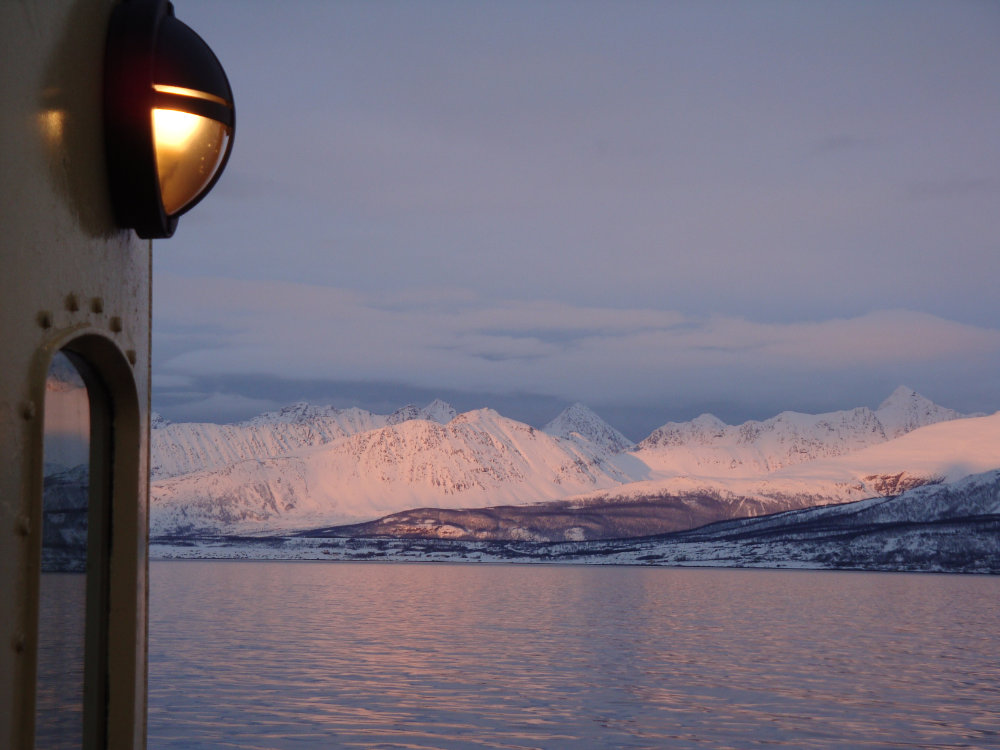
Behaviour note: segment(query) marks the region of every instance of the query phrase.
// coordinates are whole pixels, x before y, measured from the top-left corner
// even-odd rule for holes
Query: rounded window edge
[[[131,746],[141,742],[145,734],[146,642],[148,599],[148,381],[143,385],[136,380],[138,373],[115,341],[98,330],[63,332],[38,346],[31,369],[30,398],[36,408],[25,446],[30,466],[25,509],[29,519],[29,541],[24,562],[29,590],[24,613],[28,635],[23,646],[34,663],[23,675],[33,695],[38,676],[37,672],[42,542],[42,501],[44,490],[45,392],[49,369],[60,353],[67,355],[82,375],[91,405],[91,450],[104,450],[107,461],[91,459],[91,467],[103,466],[104,476],[93,473],[94,491],[107,494],[107,553],[104,562],[106,583],[98,610],[107,613],[104,622],[92,627],[88,612],[88,629],[98,634],[99,642],[86,644],[97,651],[101,674],[97,713],[103,716],[101,746]],[[19,722],[29,737],[33,736],[34,710],[26,710]]]

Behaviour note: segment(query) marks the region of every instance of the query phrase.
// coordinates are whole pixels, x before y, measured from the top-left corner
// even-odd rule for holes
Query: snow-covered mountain
[[[838,569],[1000,574],[1000,469],[966,477],[958,482],[924,486],[896,496],[725,521],[690,530],[650,537],[596,541],[573,540],[541,543],[508,535],[477,539],[473,533],[458,539],[443,534],[430,542],[416,533],[366,539],[364,528],[347,536],[339,529],[323,529],[277,537],[205,537],[185,540],[183,545],[153,544],[152,554],[167,557],[231,557],[281,559],[437,561],[602,564]],[[498,520],[485,511],[466,511],[485,526]],[[523,518],[545,518],[539,506],[527,506]],[[409,514],[420,523],[420,510]],[[462,521],[469,531],[469,515]],[[590,521],[590,514],[575,520]]]
[[[552,436],[486,409],[460,414],[444,425],[427,419],[413,419],[354,434],[313,448],[307,447],[271,457],[237,461],[223,467],[160,480],[153,483],[153,532],[165,533],[194,528],[254,531],[371,519],[406,507],[454,505],[471,508],[497,502],[523,503],[549,500],[585,491],[616,486],[632,478],[602,451],[588,444]]]
[[[357,408],[340,409],[330,406],[316,406],[300,402],[237,424],[187,423],[170,423],[157,414],[153,414],[151,436],[151,476],[153,481],[207,470],[222,469],[240,461],[278,457],[305,448],[319,446],[347,436],[414,419],[422,419],[446,423],[457,414],[451,406],[438,399],[422,409],[408,404],[390,415],[379,415]]]
[[[708,413],[686,423],[667,423],[638,444],[637,455],[657,473],[680,475],[751,475],[775,471],[791,465],[850,453],[897,438],[919,427],[963,417],[959,413],[939,406],[902,385],[876,411],[866,407],[814,415],[786,411],[765,421],[749,421],[737,426],[729,426]]]
[[[543,431],[553,436],[570,439],[581,439],[599,447],[612,454],[628,450],[634,447],[634,443],[602,419],[588,407],[578,402],[564,410],[544,427]]]
[[[403,510],[373,521],[338,529],[328,529],[328,533],[353,536],[432,537],[471,540],[526,540],[542,542],[620,538],[676,532],[732,518],[756,517],[796,509],[852,502],[873,497],[893,497],[916,487],[953,482],[1000,465],[1000,412],[992,416],[957,420],[922,427],[897,439],[846,455],[793,465],[777,471],[753,476],[727,475],[715,477],[669,476],[628,483],[547,503],[469,508],[423,508]]]
[[[580,550],[575,562],[746,567],[782,567],[1000,573],[1000,469],[967,476],[955,482],[923,486],[889,498],[877,497],[846,504],[810,508],[757,518],[732,520],[669,536],[604,547],[600,543]],[[553,556],[562,550],[557,547],[545,551]]]
[[[364,522],[416,508],[456,510],[560,503],[560,510],[591,514],[591,522],[581,525],[572,519],[547,515],[543,526],[576,538],[669,531],[727,518],[897,494],[910,487],[1000,467],[1000,416],[969,418],[935,405],[907,388],[897,389],[876,411],[866,407],[817,415],[785,412],[769,420],[730,426],[707,414],[687,423],[667,423],[636,446],[581,404],[572,405],[540,431],[486,409],[460,414],[438,400],[421,410],[409,405],[391,415],[297,404],[236,425],[166,424],[153,430],[152,530],[155,535],[200,530],[243,533]],[[499,526],[521,533],[508,514],[489,511]],[[461,528],[461,520],[440,525],[429,515],[430,527]],[[474,525],[479,535],[486,523],[482,512]]]
[[[425,407],[419,408],[411,404],[403,407],[387,417],[386,424],[393,425],[416,419],[428,420],[442,424],[448,424],[457,414],[456,410],[449,404],[439,399],[435,399]]]
[[[973,415],[964,415],[953,410],[935,404],[906,386],[899,386],[878,408],[875,413],[885,432],[888,439],[893,439],[921,427],[936,423],[958,419],[968,416],[984,416],[979,414]]]
[[[919,486],[956,481],[966,476],[1000,467],[1000,416],[1000,412],[990,416],[951,420],[919,428],[900,437],[850,453],[790,465],[774,471],[755,474],[683,475],[662,475],[614,488],[565,499],[571,506],[587,509],[618,505],[681,503],[684,508],[647,533],[674,531],[729,518],[756,516],[799,508],[858,501],[866,498],[895,496]]]

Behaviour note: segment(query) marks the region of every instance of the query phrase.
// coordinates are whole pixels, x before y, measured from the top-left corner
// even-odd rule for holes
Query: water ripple
[[[742,748],[763,746],[807,748],[1000,747],[999,578],[855,573],[525,566],[175,561],[152,563],[150,654],[149,749],[175,748],[546,748]]]

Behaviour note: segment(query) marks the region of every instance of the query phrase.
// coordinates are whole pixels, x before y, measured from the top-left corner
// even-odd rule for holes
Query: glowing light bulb
[[[169,148],[183,148],[199,125],[199,120],[204,119],[196,115],[174,110],[160,109],[153,109],[154,135],[158,150],[161,146]]]
[[[198,196],[214,176],[226,152],[231,130],[223,123],[198,115],[172,110],[153,108],[152,113],[157,169],[164,209],[168,215],[177,213]]]

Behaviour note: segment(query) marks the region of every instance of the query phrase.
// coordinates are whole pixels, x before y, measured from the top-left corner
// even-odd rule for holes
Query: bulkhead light
[[[223,171],[232,149],[235,119],[232,91],[224,71],[213,51],[194,31],[174,17],[173,4],[165,0],[126,0],[112,10],[105,53],[104,92],[105,136],[111,197],[116,219],[121,226],[134,228],[141,238],[165,238],[173,235],[179,217],[198,203],[212,188]]]

